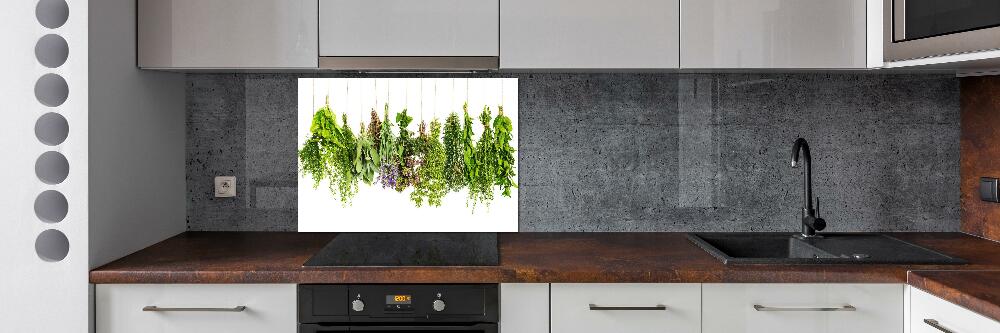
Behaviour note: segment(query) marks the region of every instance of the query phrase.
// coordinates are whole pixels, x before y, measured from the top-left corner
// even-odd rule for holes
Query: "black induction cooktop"
[[[499,264],[499,255],[496,233],[340,233],[333,240],[302,265],[307,267],[322,266],[495,266]]]

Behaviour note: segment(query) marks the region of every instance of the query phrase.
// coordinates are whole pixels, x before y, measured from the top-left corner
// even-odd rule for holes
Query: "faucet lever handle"
[[[818,219],[820,216],[820,200],[818,194],[815,198],[816,203],[815,204],[815,214]]]

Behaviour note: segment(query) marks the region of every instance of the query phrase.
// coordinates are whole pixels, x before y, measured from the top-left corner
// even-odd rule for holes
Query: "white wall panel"
[[[0,153],[3,157],[0,167],[0,182],[4,185],[0,195],[0,222],[3,226],[0,236],[0,264],[5,270],[0,276],[0,320],[3,332],[86,332],[88,328],[88,148],[88,38],[88,9],[86,0],[44,0],[40,1],[5,1],[0,16],[5,28],[0,30],[0,36],[4,49],[0,56],[6,72],[0,78],[0,143]],[[67,121],[69,133],[65,140],[55,145],[48,145],[35,137],[36,122],[43,115],[51,112],[63,116]],[[65,101],[48,106],[41,104],[35,97],[35,82],[45,74],[55,74],[65,79],[68,90]],[[36,158],[48,151],[56,152],[65,157],[68,169],[64,180],[47,185],[36,176]],[[57,34],[67,42],[68,55],[62,64],[45,62],[55,67],[47,67],[36,59],[34,49],[38,40],[48,34]],[[35,214],[35,198],[45,190],[57,191],[66,197],[65,217],[58,221],[45,222]],[[44,231],[51,229],[65,235],[68,242],[68,253],[61,259],[60,251],[65,244],[40,244],[39,248],[50,252],[50,261],[42,259],[36,252],[36,238]],[[53,28],[44,27],[36,18],[36,7],[40,2],[43,12],[68,7],[68,18],[64,23],[42,16]]]

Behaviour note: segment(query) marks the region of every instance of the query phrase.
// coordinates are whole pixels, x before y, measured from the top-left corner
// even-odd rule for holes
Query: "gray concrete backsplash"
[[[815,194],[820,198],[820,213],[829,223],[828,231],[957,231],[959,227],[959,82],[954,76],[851,73],[801,73],[793,74],[503,74],[498,76],[519,77],[519,217],[520,231],[798,231],[802,192],[802,170],[790,168],[791,144],[798,136],[808,139],[812,150]],[[192,74],[187,77],[187,219],[189,231],[295,231],[297,222],[297,74]],[[230,174],[237,177],[237,198],[213,198],[213,177]]]

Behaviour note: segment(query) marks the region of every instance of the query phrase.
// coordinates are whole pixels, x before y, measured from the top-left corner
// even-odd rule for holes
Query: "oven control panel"
[[[386,312],[409,312],[413,311],[412,296],[413,295],[396,294],[392,295],[385,295],[385,308],[384,308]]]
[[[379,322],[383,321],[402,322],[489,322],[491,318],[498,318],[498,284],[469,284],[447,285],[422,284],[406,285],[348,285],[316,284],[314,285],[299,285],[299,313],[301,322]]]

